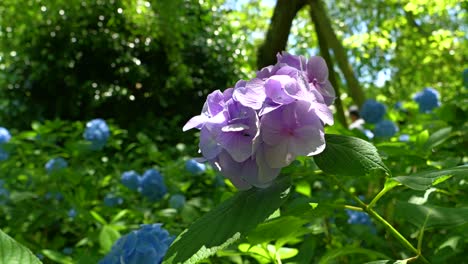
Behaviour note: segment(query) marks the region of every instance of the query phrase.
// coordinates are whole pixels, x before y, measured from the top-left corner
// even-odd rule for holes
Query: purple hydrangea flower
[[[169,247],[175,238],[169,234],[167,230],[163,229],[161,224],[153,224],[151,225],[141,225],[141,228],[119,238],[112,247],[111,251],[101,260],[100,259],[99,264],[160,264],[162,261]]]
[[[128,171],[123,173],[121,176],[121,180],[122,184],[128,188],[128,189],[136,191],[138,188],[140,184],[140,177],[136,172],[132,170],[133,171]]]
[[[169,205],[171,208],[178,209],[178,210],[182,208],[185,204],[186,200],[185,196],[181,194],[175,194],[171,196],[169,200]]]
[[[439,100],[440,96],[438,91],[432,88],[424,88],[421,92],[417,93],[413,98],[419,105],[419,111],[422,113],[428,113],[432,111],[435,108],[440,106],[440,102]]]
[[[167,192],[167,188],[166,187],[162,176],[157,170],[153,169],[149,169],[142,176],[138,190],[141,194],[149,199],[149,200],[154,201],[160,200]]]
[[[186,170],[193,174],[193,175],[197,175],[201,174],[206,170],[206,166],[204,163],[200,163],[198,162],[194,159],[191,159],[186,161],[185,166]]]
[[[381,137],[386,138],[394,136],[398,131],[398,126],[397,128],[396,124],[391,121],[387,120],[382,120],[384,121],[381,121],[375,125],[374,132],[375,137]]]
[[[107,141],[110,135],[110,131],[108,126],[104,120],[102,119],[93,119],[86,124],[86,129],[83,135],[84,138],[92,143],[92,149],[95,150],[99,150],[103,148]]]
[[[386,112],[386,108],[384,104],[378,102],[372,99],[367,99],[361,108],[360,114],[363,119],[368,123],[375,124],[382,120]]]
[[[280,172],[281,168],[287,166],[298,156],[319,154],[325,149],[324,124],[333,125],[332,111],[327,107],[334,101],[335,93],[328,79],[328,71],[325,61],[319,57],[313,57],[308,60],[301,56],[296,56],[285,53],[277,55],[278,63],[273,66],[268,66],[257,73],[257,77],[251,80],[237,82],[234,88],[229,88],[223,92],[217,90],[208,95],[201,114],[190,119],[184,127],[184,131],[193,128],[200,129],[200,151],[204,158],[208,162],[239,189],[247,189],[254,186],[263,188],[269,186]]]
[[[48,174],[58,171],[59,171],[67,167],[68,165],[67,161],[61,157],[57,157],[59,158],[54,158],[49,160],[45,165],[45,168]]]

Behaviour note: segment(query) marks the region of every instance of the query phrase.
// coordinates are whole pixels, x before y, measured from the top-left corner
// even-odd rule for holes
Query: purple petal
[[[248,190],[252,186],[244,180],[242,176],[246,174],[242,173],[250,174],[256,172],[251,170],[251,164],[250,166],[249,161],[242,163],[235,162],[229,154],[223,151],[219,155],[214,167],[218,169],[222,175],[230,180],[233,184],[237,188],[241,190]],[[245,164],[247,166],[244,168]]]
[[[265,96],[264,82],[259,79],[254,79],[247,83],[246,83],[244,87],[239,87],[234,90],[233,95],[234,100],[238,101],[243,105],[247,107],[251,107],[253,109],[257,110],[261,108],[265,99],[266,95]]]
[[[206,103],[208,112],[209,112],[209,117],[214,116],[223,110],[224,106],[224,98],[223,93],[219,90],[215,90],[217,91],[214,91],[208,95]]]
[[[201,131],[200,134],[200,140],[199,147],[201,152],[203,156],[204,157],[209,160],[215,158],[222,150],[222,149],[219,145],[216,140],[216,136],[211,133],[205,126]]]
[[[251,156],[252,150],[252,140],[253,136],[249,137],[245,136],[241,133],[231,132],[226,133],[222,133],[217,137],[217,141],[232,157],[234,161],[239,162],[243,162]]]
[[[299,70],[305,70],[306,66],[306,61],[305,57],[292,55],[284,51],[280,54],[279,52],[277,55],[278,64],[279,63],[283,63],[293,67]]]
[[[206,115],[202,114],[202,115],[195,116],[193,117],[184,125],[183,130],[184,132],[193,128],[196,128],[201,129],[202,127],[209,119]]]
[[[296,80],[292,78],[287,75],[274,75],[268,79],[265,83],[265,88],[266,96],[276,103],[281,104],[288,104],[296,100],[290,96],[285,90],[291,90],[294,94],[294,90],[297,90],[297,84]]]
[[[313,110],[323,123],[329,125],[333,125],[334,123],[333,114],[331,110],[327,107],[327,105],[320,103],[312,102],[310,106],[310,110]]]
[[[328,78],[328,70],[327,65],[325,61],[322,57],[316,56],[310,57],[307,63],[307,70],[309,81],[311,82],[315,79],[319,82],[323,82],[327,80]]]
[[[258,173],[256,178],[248,179],[247,180],[249,183],[256,187],[263,188],[268,187],[272,182],[279,174],[281,170],[282,169],[275,168],[271,168],[267,163],[265,158],[265,154],[263,146],[258,148],[258,150],[256,154],[256,162],[258,169]]]

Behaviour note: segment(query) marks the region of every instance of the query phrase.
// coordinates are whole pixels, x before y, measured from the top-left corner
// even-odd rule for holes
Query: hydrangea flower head
[[[180,194],[175,194],[171,196],[169,200],[169,206],[172,208],[177,209],[181,209],[185,205],[186,199],[184,195]]]
[[[185,166],[186,170],[194,175],[198,175],[203,173],[206,169],[206,165],[204,163],[200,163],[198,162],[194,159],[191,159],[186,161]]]
[[[106,194],[106,195],[103,200],[105,206],[112,207],[123,204],[123,200],[124,201],[122,197],[119,197],[112,194]]]
[[[124,172],[121,176],[121,180],[122,184],[128,188],[128,189],[136,191],[140,185],[140,181],[141,181],[140,177],[136,172],[132,170],[133,171],[128,171]]]
[[[367,213],[356,211],[350,210],[346,210],[347,215],[348,213],[348,217],[349,217],[347,222],[350,224],[357,224],[368,225],[372,225],[371,219]]]
[[[257,72],[256,78],[247,81],[241,80],[232,88],[228,88],[223,92],[217,90],[208,95],[201,114],[190,119],[184,127],[184,131],[194,128],[201,129],[199,147],[204,159],[208,162],[239,189],[247,189],[253,186],[262,188],[270,185],[280,172],[281,168],[287,166],[298,156],[310,156],[318,154],[325,149],[324,124],[333,125],[332,111],[327,107],[334,102],[335,93],[328,79],[328,70],[325,61],[319,57],[306,58],[301,56],[295,56],[285,52],[277,56],[278,61],[276,65],[268,66]]]
[[[49,174],[60,170],[66,168],[68,165],[67,161],[61,157],[57,157],[59,158],[54,158],[49,160],[45,165],[46,172],[49,173]]]
[[[364,103],[361,108],[360,114],[363,119],[368,123],[375,124],[382,120],[386,112],[386,108],[385,105],[372,99],[367,99]]]
[[[11,139],[11,135],[9,131],[5,128],[4,127],[0,127],[0,144],[6,143],[7,142]]]
[[[422,113],[428,113],[432,111],[435,108],[440,106],[440,96],[438,91],[432,88],[427,87],[429,88],[425,88],[414,96],[413,98],[419,105],[419,111]]]
[[[167,188],[166,187],[162,176],[157,170],[153,169],[148,169],[143,175],[140,182],[139,190],[143,196],[147,197],[149,200],[154,201],[160,200],[167,192]]]
[[[381,121],[375,125],[374,132],[375,137],[388,138],[393,136],[398,132],[398,128],[394,122],[388,120],[384,120],[382,121]]]
[[[98,264],[160,264],[162,261],[170,245],[175,238],[169,234],[167,230],[163,229],[161,224],[153,224],[151,225],[142,225],[140,229],[133,231],[128,234],[123,236],[116,241],[111,250]]]
[[[92,143],[92,147],[94,150],[98,150],[102,149],[107,142],[108,139],[110,135],[110,131],[108,126],[104,120],[102,119],[93,119],[86,124],[86,129],[83,135],[85,139],[91,142]]]

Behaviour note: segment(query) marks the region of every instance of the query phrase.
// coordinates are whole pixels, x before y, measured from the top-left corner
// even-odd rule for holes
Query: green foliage
[[[324,172],[341,176],[352,176],[356,177],[363,176],[370,174],[374,174],[383,173],[389,175],[391,174],[389,170],[382,161],[379,156],[376,148],[371,144],[364,140],[352,137],[327,134],[325,138],[327,143],[325,150],[321,153],[315,156],[314,159],[317,164]]]
[[[253,189],[238,193],[233,197],[225,201],[220,205],[199,219],[186,231],[180,235],[169,249],[163,263],[195,263],[212,255],[239,239],[273,213],[285,200],[289,191],[289,180],[286,176],[279,179],[270,187],[266,189]]]
[[[36,264],[41,263],[31,252],[31,251],[18,243],[2,231],[0,229],[0,263],[19,264]]]

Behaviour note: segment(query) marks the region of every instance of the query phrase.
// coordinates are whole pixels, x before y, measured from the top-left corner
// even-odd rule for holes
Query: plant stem
[[[384,225],[385,229],[389,232],[406,248],[412,252],[416,254],[416,257],[421,259],[426,264],[430,263],[421,253],[418,249],[417,249],[397,230],[381,216],[369,206],[362,201],[355,195],[342,185],[340,181],[333,175],[330,175],[336,183],[343,191],[349,195],[360,205],[362,209],[377,221]],[[383,192],[385,188],[378,194],[382,193],[380,197],[387,191]],[[377,194],[373,201],[380,196]]]

